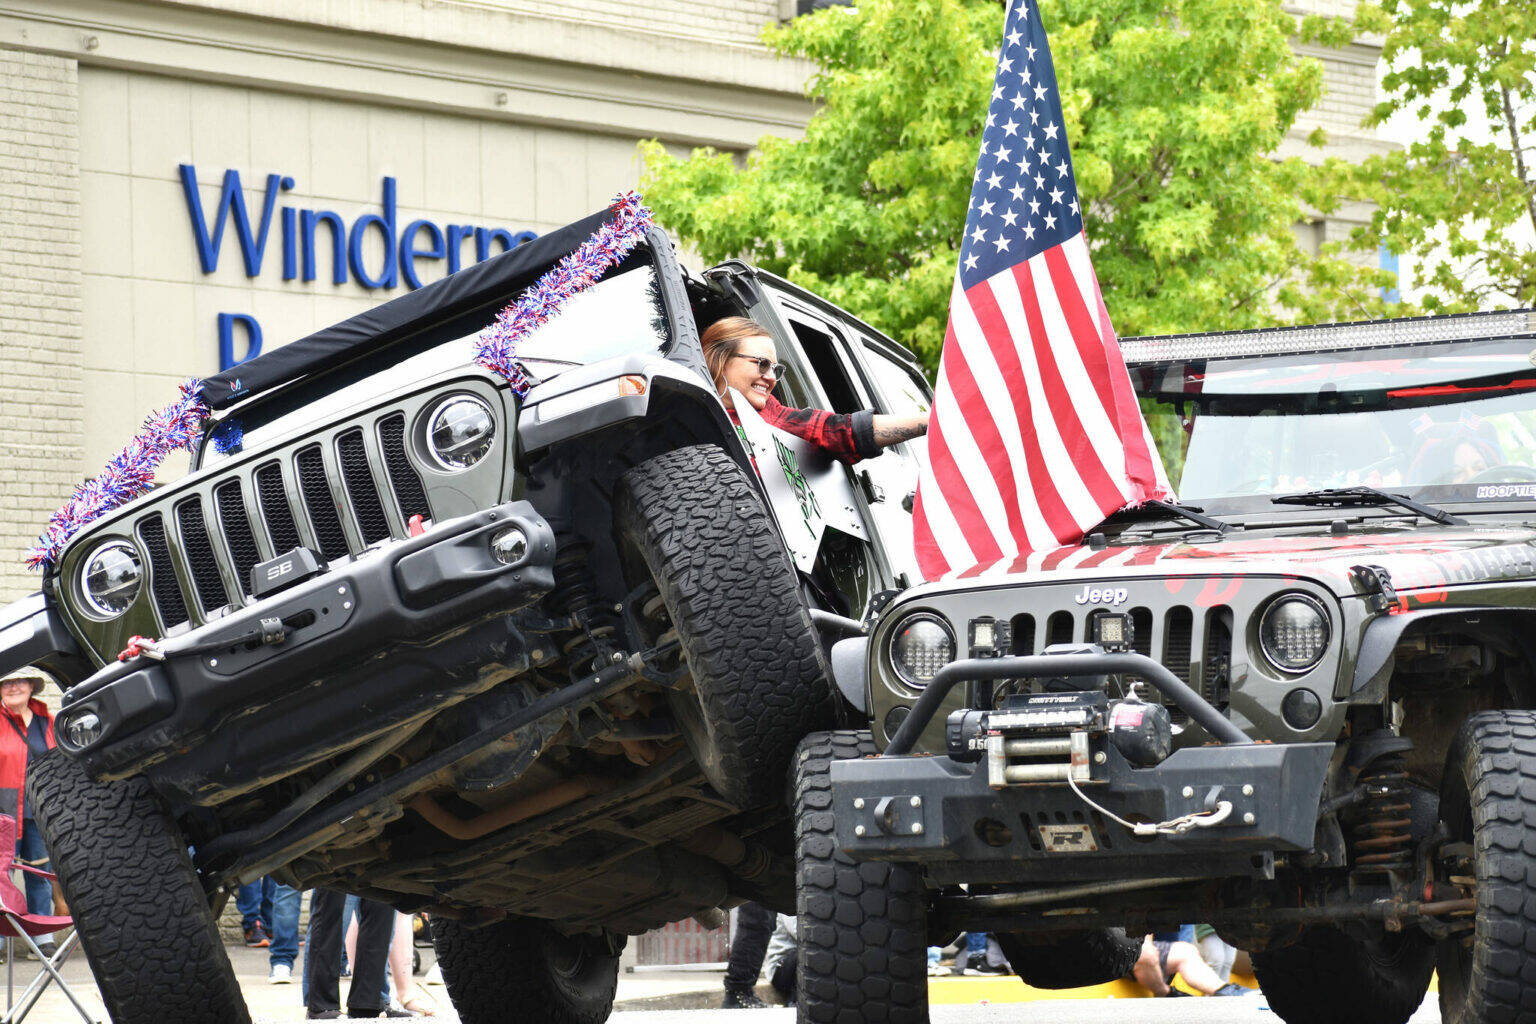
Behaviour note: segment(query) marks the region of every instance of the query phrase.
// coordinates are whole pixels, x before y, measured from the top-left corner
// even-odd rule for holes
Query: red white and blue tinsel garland
[[[26,554],[26,565],[35,569],[54,563],[71,537],[94,520],[138,498],[152,487],[155,472],[167,455],[180,448],[192,449],[211,410],[200,398],[201,381],[190,379],[180,385],[181,396],[162,409],[150,415],[137,435],[109,461],[100,474],[77,487],[70,500],[54,513],[36,545]]]
[[[499,314],[477,339],[476,361],[501,376],[519,397],[525,394],[532,383],[516,358],[516,343],[557,315],[567,300],[597,282],[641,242],[653,216],[635,192],[619,195],[611,206],[612,218]],[[91,522],[150,491],[156,470],[167,456],[179,448],[193,449],[211,412],[200,396],[201,382],[192,378],[181,385],[181,397],[149,417],[137,435],[109,461],[101,473],[78,487],[68,502],[54,513],[36,545],[26,554],[26,565],[35,569],[54,564],[72,536]],[[239,438],[233,435],[215,441],[238,446]]]
[[[496,321],[482,331],[476,342],[475,361],[501,376],[519,397],[526,394],[532,383],[515,355],[518,342],[555,317],[568,300],[597,282],[643,240],[645,228],[652,223],[652,215],[637,193],[631,192],[619,195],[610,207],[612,218],[496,316]]]

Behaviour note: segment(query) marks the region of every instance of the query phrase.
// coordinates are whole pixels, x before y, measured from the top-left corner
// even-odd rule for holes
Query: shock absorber
[[[549,606],[570,616],[580,628],[564,641],[564,651],[573,675],[584,674],[606,664],[615,648],[612,641],[618,631],[619,620],[612,607],[600,599],[590,565],[592,544],[566,536],[560,539],[554,568],[555,584],[547,599]]]
[[[1357,870],[1400,872],[1411,872],[1413,855],[1412,812],[1404,751],[1393,751],[1376,757],[1359,772],[1358,781],[1366,794],[1351,818],[1350,843],[1353,862]]]

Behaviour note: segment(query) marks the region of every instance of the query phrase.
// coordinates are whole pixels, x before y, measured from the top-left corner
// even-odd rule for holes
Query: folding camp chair
[[[53,881],[52,874],[26,864],[14,863],[18,828],[15,819],[8,815],[0,815],[0,935],[6,939],[7,963],[7,1008],[0,1024],[17,1024],[30,1012],[50,982],[55,982],[88,1024],[97,1024],[58,971],[76,947],[79,938],[74,931],[57,946],[51,957],[43,954],[33,937],[61,931],[73,924],[70,916],[29,915],[24,894],[10,879],[13,868]],[[14,939],[20,939],[41,963],[41,969],[18,1000],[12,1001],[16,946]]]

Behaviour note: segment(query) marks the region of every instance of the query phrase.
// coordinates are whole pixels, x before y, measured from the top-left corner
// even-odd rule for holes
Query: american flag
[[[924,464],[913,509],[918,566],[927,578],[1079,541],[1086,530],[1124,506],[1169,494],[1166,478],[1136,401],[1089,256],[1052,59],[1034,0],[1013,0],[1010,6],[974,182],[941,357]]]

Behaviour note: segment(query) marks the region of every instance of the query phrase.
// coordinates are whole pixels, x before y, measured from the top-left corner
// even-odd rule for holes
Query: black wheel
[[[919,871],[913,866],[878,862],[855,863],[838,848],[835,839],[829,775],[831,761],[867,756],[877,752],[869,731],[818,732],[804,738],[796,752],[792,788],[796,827],[796,871],[798,1020],[804,1024],[832,1024],[845,1021],[927,1024],[927,963],[926,894]]]
[[[708,781],[723,797],[744,809],[781,801],[785,776],[796,742],[809,731],[831,725],[832,708],[827,666],[790,560],[766,508],[742,469],[718,447],[696,446],[661,454],[624,473],[614,500],[614,518],[622,547],[648,571],[678,632],[697,694],[672,694],[673,710]]]
[[[1531,854],[1536,844],[1536,711],[1489,711],[1469,716],[1451,746],[1443,778],[1440,815],[1453,841],[1471,845],[1471,864],[1460,869],[1476,878],[1474,930],[1437,943],[1441,1016],[1445,1024],[1479,1024],[1484,1021],[1536,1021],[1536,988],[1529,981],[1536,973],[1536,875],[1531,874]]]
[[[25,799],[42,832],[58,879],[107,1010],[115,1024],[164,1024],[167,1020],[198,1024],[248,1024],[250,1018],[203,889],[188,854],[188,844],[144,778],[101,784],[90,780],[77,763],[56,749],[28,766]]]
[[[1435,966],[1433,946],[1423,934],[1410,928],[1396,934],[1375,927],[1366,935],[1349,934],[1328,925],[1303,929],[1296,943],[1251,954],[1255,973],[1272,1010],[1283,1020],[1295,1024],[1404,1024],[1423,1002]]]
[[[1121,930],[1099,929],[1092,931],[1053,936],[1028,935],[1020,933],[996,933],[995,937],[1014,972],[1029,986],[1046,989],[1064,989],[1103,984],[1130,975],[1140,954],[1140,939],[1129,939]]]
[[[623,942],[592,935],[566,936],[545,922],[522,918],[507,919],[484,927],[474,928],[434,915],[430,922],[437,958],[451,1001],[463,1024],[502,1024],[513,1019],[550,1024],[599,1024],[611,1015]]]

